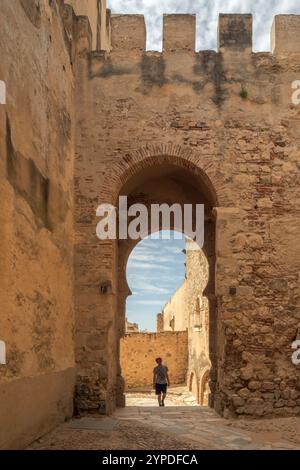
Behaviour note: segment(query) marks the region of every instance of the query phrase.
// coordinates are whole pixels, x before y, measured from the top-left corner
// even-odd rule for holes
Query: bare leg
[[[161,394],[159,394],[158,396],[157,394],[158,402],[159,406],[161,406]]]
[[[162,404],[164,407],[164,401],[166,397],[166,393],[165,392],[162,396]]]

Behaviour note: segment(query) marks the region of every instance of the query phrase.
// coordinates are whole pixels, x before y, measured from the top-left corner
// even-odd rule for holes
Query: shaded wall
[[[107,19],[107,13],[109,12],[106,8],[106,0],[65,0],[65,3],[73,7],[75,14],[81,16],[85,16],[88,18],[91,30],[92,36],[92,48],[94,51],[102,49],[103,50],[110,50],[110,25]]]
[[[0,31],[0,79],[5,81],[7,86],[7,104],[0,107],[0,259],[0,298],[1,304],[0,327],[0,339],[6,343],[7,354],[6,365],[0,365],[0,448],[21,448],[73,414],[73,398],[75,379],[73,287],[73,225],[74,99],[74,76],[70,61],[69,42],[66,37],[66,30],[62,20],[63,8],[62,2],[54,2],[30,0],[1,0],[0,5],[1,26]]]

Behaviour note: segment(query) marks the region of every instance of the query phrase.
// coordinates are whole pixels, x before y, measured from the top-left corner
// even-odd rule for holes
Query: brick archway
[[[101,413],[111,413],[116,406],[124,406],[124,383],[120,367],[120,340],[124,333],[126,300],[130,292],[126,278],[126,266],[128,257],[137,242],[130,240],[105,240],[100,242],[90,230],[97,225],[97,219],[93,218],[87,227],[83,226],[77,249],[89,254],[94,259],[88,263],[89,272],[81,271],[77,283],[77,310],[78,314],[77,345],[78,381],[76,397],[76,404],[79,409],[99,409]],[[209,263],[209,281],[205,291],[210,307],[210,358],[212,366],[212,395],[216,396],[219,386],[218,359],[217,349],[218,345],[218,324],[217,305],[215,293],[215,275],[216,257],[215,248],[216,224],[215,209],[222,205],[230,205],[222,175],[206,155],[189,150],[182,146],[154,144],[117,159],[103,170],[100,189],[97,196],[88,200],[88,208],[95,210],[95,205],[103,202],[116,204],[119,195],[127,195],[131,197],[130,204],[137,202],[140,195],[138,189],[141,184],[145,194],[149,178],[161,178],[166,184],[152,185],[149,194],[143,196],[150,205],[154,201],[163,204],[167,193],[166,186],[176,184],[176,190],[167,195],[171,205],[174,197],[179,204],[198,202],[205,203],[205,241],[203,249]],[[158,195],[150,192],[162,189]],[[101,285],[109,286],[102,291]],[[81,257],[84,266],[87,260]],[[86,344],[85,349],[81,347],[82,342]]]
[[[196,175],[201,178],[215,199],[215,206],[228,207],[232,206],[233,202],[229,197],[226,190],[226,184],[222,175],[213,163],[213,157],[201,153],[201,149],[194,151],[182,145],[164,144],[158,144],[148,145],[125,155],[108,166],[104,173],[104,183],[100,189],[99,194],[99,201],[115,204],[117,198],[121,191],[131,178],[141,171],[159,163],[168,163],[176,165],[183,168],[189,169]]]
[[[217,326],[216,322],[215,281],[215,256],[214,241],[215,235],[213,210],[218,206],[220,200],[224,202],[223,194],[219,184],[220,196],[216,193],[213,183],[198,163],[193,152],[185,152],[183,148],[177,146],[173,148],[172,146],[164,147],[155,146],[136,152],[133,156],[124,158],[124,166],[117,165],[113,183],[110,185],[111,201],[115,204],[119,195],[127,195],[130,199],[130,203],[142,202],[147,205],[153,203],[163,203],[167,194],[168,172],[177,172],[176,177],[181,178],[176,194],[177,200],[170,203],[177,202],[183,205],[186,187],[195,185],[197,197],[204,197],[207,208],[206,219],[206,227],[207,235],[203,250],[207,257],[210,271],[209,278],[205,294],[210,302],[212,333],[212,351],[216,351],[216,336]],[[117,300],[118,322],[118,332],[120,339],[124,335],[126,302],[127,297],[131,294],[127,281],[126,272],[127,259],[138,241],[134,240],[119,240],[117,254],[117,284],[118,296]],[[163,186],[163,192],[158,195],[153,192],[148,193],[147,182],[149,178],[157,178],[157,186],[159,186],[159,177],[165,177],[165,186]],[[117,404],[124,405],[123,391],[124,383],[119,365],[117,396]],[[215,376],[217,367],[214,353],[211,361],[215,368]],[[154,151],[159,152],[170,152],[173,154],[153,154]],[[198,388],[197,376],[194,383]],[[184,156],[178,156],[181,150]],[[144,193],[140,202],[141,191]],[[219,176],[215,179],[220,181]],[[182,188],[182,195],[179,186]]]

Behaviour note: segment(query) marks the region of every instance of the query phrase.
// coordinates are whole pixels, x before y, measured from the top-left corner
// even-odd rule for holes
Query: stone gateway
[[[271,31],[271,52],[252,52],[252,15],[219,14],[217,51],[195,51],[195,15],[163,15],[163,52],[146,51],[146,29],[143,15],[115,15],[106,10],[106,2],[94,0],[0,0],[0,80],[6,84],[6,104],[0,104],[0,296],[1,300],[0,339],[6,346],[6,364],[0,364],[0,448],[22,448],[76,412],[109,414],[124,403],[124,384],[120,362],[120,341],[125,332],[125,303],[130,292],[126,279],[126,262],[138,240],[99,240],[96,235],[97,209],[103,203],[116,206],[119,196],[126,196],[131,204],[205,204],[205,232],[203,252],[207,265],[207,283],[201,294],[205,306],[210,370],[193,367],[189,379],[204,397],[209,381],[209,404],[223,417],[300,415],[300,367],[291,361],[291,343],[300,339],[300,106],[293,102],[293,83],[300,79],[300,15],[276,15]],[[195,302],[191,316],[200,311]],[[191,360],[196,365],[197,353]]]

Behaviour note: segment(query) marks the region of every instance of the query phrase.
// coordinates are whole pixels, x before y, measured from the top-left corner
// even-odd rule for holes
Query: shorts
[[[167,384],[158,384],[156,383],[155,385],[156,395],[165,394],[167,393]]]

